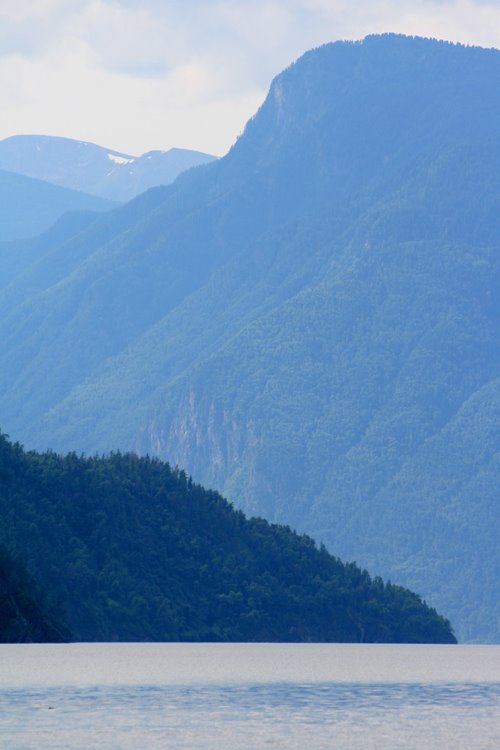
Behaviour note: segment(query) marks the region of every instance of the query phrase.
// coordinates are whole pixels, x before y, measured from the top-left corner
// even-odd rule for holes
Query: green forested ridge
[[[288,527],[272,525],[258,517],[248,520],[217,494],[192,483],[184,473],[159,460],[115,453],[106,458],[28,452],[0,435],[0,540],[24,560],[67,616],[75,640],[316,641],[455,642],[449,622],[425,605],[418,596],[400,587],[374,579],[354,564],[344,564],[306,537],[292,533]]]
[[[499,640],[499,475],[500,169],[500,52],[390,35],[352,43],[334,43],[308,53],[274,80],[265,102],[226,157],[99,219],[91,228],[92,240],[84,232],[20,274],[0,296],[0,405],[6,429],[31,447],[92,452],[119,449],[154,453],[186,468],[195,479],[218,489],[246,511],[308,532],[346,559],[354,559],[373,572],[408,585],[451,618],[461,640]]]

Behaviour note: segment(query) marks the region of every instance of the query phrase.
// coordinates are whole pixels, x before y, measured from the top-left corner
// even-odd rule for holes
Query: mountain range
[[[460,640],[499,640],[499,481],[500,353],[499,341],[500,233],[500,52],[392,34],[327,45],[306,54],[274,80],[265,101],[226,157],[182,174],[171,186],[153,189],[102,216],[66,220],[58,241],[40,237],[23,244],[24,261],[15,262],[16,243],[3,249],[9,274],[0,290],[0,407],[4,429],[31,448],[95,452],[119,448],[157,455],[185,468],[196,480],[221,491],[244,510],[310,533],[336,554],[421,593],[429,603],[451,619]]]
[[[172,148],[166,151],[154,150],[137,157],[90,143],[67,138],[43,135],[17,135],[0,140],[0,170],[5,170],[52,183],[61,187],[77,190],[117,202],[124,202],[152,187],[173,182],[178,175],[189,168],[213,161],[216,157],[200,152],[186,149]]]

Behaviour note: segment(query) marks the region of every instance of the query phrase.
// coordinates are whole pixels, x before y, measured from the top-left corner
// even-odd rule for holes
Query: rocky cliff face
[[[257,514],[262,504],[256,500],[263,492],[255,469],[257,456],[261,443],[256,433],[255,421],[250,418],[237,418],[229,408],[220,406],[210,395],[191,388],[179,403],[177,411],[168,416],[164,413],[150,421],[134,447],[140,451],[149,451],[156,455],[167,456],[172,466],[187,467],[193,476],[204,475],[207,481],[207,486],[220,488],[225,496],[238,499],[236,504],[251,516]]]

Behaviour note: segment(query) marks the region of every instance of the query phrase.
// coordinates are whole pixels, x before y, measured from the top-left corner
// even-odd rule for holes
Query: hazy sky
[[[135,154],[155,148],[186,147],[223,155],[263,100],[272,77],[309,48],[337,39],[358,39],[370,33],[396,31],[500,48],[500,0],[49,0],[0,0],[0,96],[2,104],[0,138],[19,133],[40,133],[69,136]]]

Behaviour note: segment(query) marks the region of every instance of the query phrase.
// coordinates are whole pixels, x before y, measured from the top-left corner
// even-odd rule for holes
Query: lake
[[[500,646],[341,645],[333,644],[92,644],[30,645],[0,645],[0,747],[8,750],[191,750],[201,748],[208,750],[406,750],[500,750]]]

